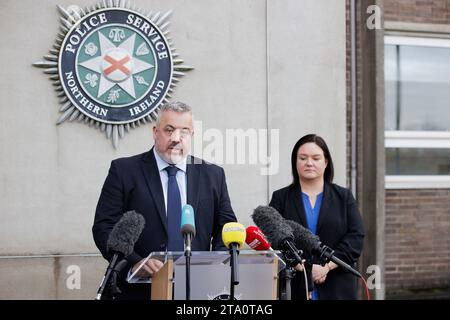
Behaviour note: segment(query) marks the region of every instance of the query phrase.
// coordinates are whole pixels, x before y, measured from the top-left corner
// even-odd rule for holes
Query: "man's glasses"
[[[188,136],[191,136],[191,129],[187,128],[179,128],[167,127],[163,129],[165,135],[170,137],[177,131],[179,131],[179,134],[181,138],[184,138]]]

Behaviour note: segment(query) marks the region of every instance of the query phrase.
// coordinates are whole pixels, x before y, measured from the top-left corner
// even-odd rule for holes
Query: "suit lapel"
[[[187,204],[190,204],[194,208],[194,212],[196,212],[198,208],[198,195],[199,185],[198,187],[199,179],[199,164],[195,164],[195,159],[189,155],[186,169],[187,173]]]
[[[152,148],[143,158],[142,167],[143,173],[151,195],[156,205],[157,209],[161,222],[164,227],[164,231],[168,234],[167,221],[166,217],[166,213],[164,201],[164,196],[160,176]]]
[[[307,223],[305,211],[302,199],[302,195],[301,190],[299,186],[295,186],[291,191],[291,197],[293,197],[294,207],[295,205],[295,211],[297,214],[299,220],[302,225],[307,227],[308,225]]]
[[[317,226],[317,235],[321,234],[320,233],[321,228],[323,224],[323,221],[326,221],[327,217],[327,216],[330,212],[330,202],[332,201],[331,197],[331,193],[330,186],[325,181],[324,186],[324,188],[322,200],[322,203],[319,214]]]

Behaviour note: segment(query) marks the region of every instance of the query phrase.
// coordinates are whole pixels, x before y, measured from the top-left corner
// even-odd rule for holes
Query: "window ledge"
[[[450,132],[446,131],[385,131],[385,148],[440,148],[445,149],[450,148]]]
[[[384,44],[401,45],[423,46],[426,47],[439,47],[450,48],[450,40],[448,39],[427,38],[421,37],[414,37],[394,36],[384,36]]]
[[[440,176],[436,175],[427,175],[429,176],[422,175],[418,176],[406,175],[386,175],[385,178],[385,188],[388,189],[450,189],[450,175],[444,175]]]

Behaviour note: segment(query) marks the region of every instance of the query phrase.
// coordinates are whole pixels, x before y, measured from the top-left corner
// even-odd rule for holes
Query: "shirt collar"
[[[171,164],[168,163],[163,159],[162,158],[156,150],[155,146],[153,151],[158,168],[159,172],[160,172],[166,168],[167,167],[171,165]],[[187,161],[187,157],[184,157],[182,161],[175,165],[176,167],[186,173]]]

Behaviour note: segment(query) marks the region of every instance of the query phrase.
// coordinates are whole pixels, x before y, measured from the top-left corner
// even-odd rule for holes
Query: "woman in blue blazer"
[[[335,256],[354,267],[362,251],[364,235],[364,228],[357,204],[350,190],[332,183],[334,174],[332,158],[326,143],[321,137],[314,134],[309,134],[298,140],[293,149],[291,157],[293,180],[292,184],[273,193],[270,206],[278,210],[285,219],[294,220],[318,235],[322,243],[332,248],[335,252]],[[312,257],[308,262],[307,269],[314,285],[312,298],[316,300],[337,299],[357,299],[357,278],[332,262],[322,265]],[[305,289],[304,278],[301,273],[297,272],[291,284],[292,292],[292,299],[305,299]]]

